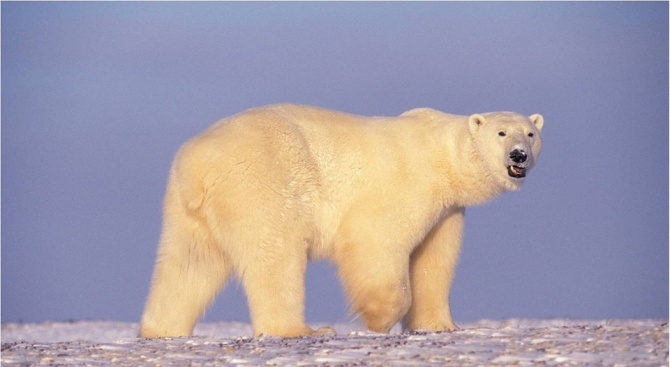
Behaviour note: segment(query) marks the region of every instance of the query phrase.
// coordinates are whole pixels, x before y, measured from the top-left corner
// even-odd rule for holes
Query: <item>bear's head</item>
[[[543,126],[543,117],[538,114],[527,116],[511,112],[492,112],[494,113],[476,114],[469,117],[469,129],[476,153],[488,174],[496,180],[506,190],[518,190],[523,183],[527,173],[533,168],[541,152],[542,142],[540,132]]]

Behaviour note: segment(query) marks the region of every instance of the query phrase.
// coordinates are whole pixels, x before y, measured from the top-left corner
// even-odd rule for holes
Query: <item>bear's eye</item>
[[[502,137],[506,136],[506,133],[503,131],[501,131],[497,134]]]
[[[534,137],[534,133],[530,132],[529,134],[528,132],[528,137],[532,137],[530,138]]]

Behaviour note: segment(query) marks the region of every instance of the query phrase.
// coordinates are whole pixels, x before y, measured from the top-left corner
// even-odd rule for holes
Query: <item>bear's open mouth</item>
[[[526,168],[512,165],[511,165],[507,167],[509,176],[516,178],[522,178],[526,176]]]

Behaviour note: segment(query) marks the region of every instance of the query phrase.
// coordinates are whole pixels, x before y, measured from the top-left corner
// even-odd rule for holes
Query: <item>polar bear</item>
[[[153,277],[140,328],[140,337],[165,337],[190,336],[196,322],[233,273],[245,289],[255,336],[264,335],[292,337],[333,332],[328,327],[313,331],[304,320],[304,278],[307,260],[327,258],[335,262],[353,313],[363,318],[369,331],[387,332],[400,320],[405,330],[449,331],[457,329],[450,312],[449,293],[460,249],[466,207],[486,202],[505,191],[518,190],[540,154],[543,117],[537,113],[529,117],[508,111],[458,116],[426,108],[414,109],[395,117],[365,117],[303,105],[280,104],[256,108],[219,121],[180,147],[171,168],[165,196],[163,226]]]

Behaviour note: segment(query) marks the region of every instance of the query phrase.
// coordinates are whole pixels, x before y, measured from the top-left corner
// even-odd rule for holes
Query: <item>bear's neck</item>
[[[506,190],[485,168],[482,160],[475,148],[469,133],[467,123],[449,127],[452,129],[466,129],[461,133],[456,134],[452,133],[442,135],[448,140],[444,142],[445,150],[443,158],[438,165],[441,170],[441,180],[439,184],[445,206],[455,205],[464,207],[482,204],[496,197]],[[461,139],[465,135],[469,139]]]

